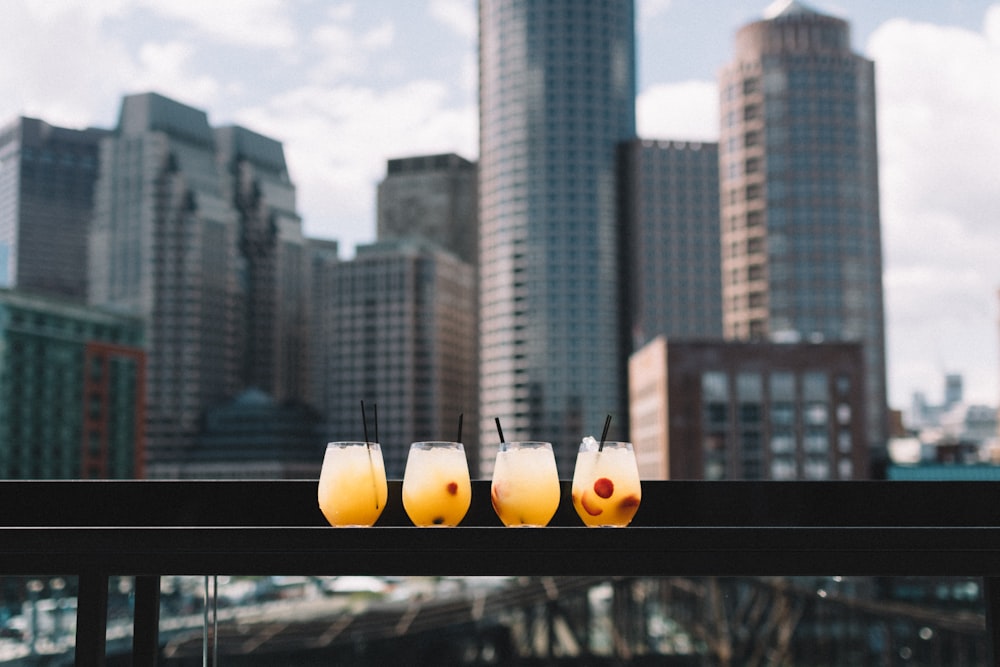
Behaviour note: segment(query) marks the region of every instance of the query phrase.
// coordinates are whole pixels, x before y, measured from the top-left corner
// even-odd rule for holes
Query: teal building
[[[142,478],[143,474],[145,354],[142,349],[143,329],[138,320],[71,303],[0,288],[0,479]]]

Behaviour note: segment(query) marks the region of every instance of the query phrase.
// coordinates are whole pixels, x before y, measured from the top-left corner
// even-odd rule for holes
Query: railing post
[[[1000,577],[984,577],[986,612],[986,632],[991,653],[990,657],[992,664],[997,664],[1000,657]]]
[[[107,613],[109,574],[100,572],[81,572],[78,579],[78,595],[75,664],[79,667],[104,667],[106,659]]]
[[[159,638],[158,634],[160,605],[160,577],[155,575],[135,576],[135,600],[133,630],[132,664],[153,666],[157,664],[159,653]]]

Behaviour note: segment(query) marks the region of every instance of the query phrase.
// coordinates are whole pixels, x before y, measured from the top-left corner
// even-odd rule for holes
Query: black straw
[[[612,415],[608,413],[605,423],[602,435],[600,442],[598,451],[602,451],[607,435],[612,417]]]
[[[458,422],[458,426],[456,442],[462,443],[462,430],[464,413],[460,413]]]
[[[366,445],[368,445],[370,441],[369,441],[367,425],[367,421],[365,407],[363,399],[361,401],[361,407],[363,423],[364,435]]]
[[[499,417],[496,417],[495,420],[496,425],[500,440],[501,444],[505,442],[503,432],[500,423]]]
[[[361,406],[365,442],[369,457],[370,470],[372,478],[375,501],[375,507],[377,511],[379,507],[377,488],[377,484],[375,478],[374,464],[372,458],[371,447],[368,436],[367,421],[364,400],[360,400]],[[377,404],[375,404],[376,434],[376,442],[377,440]]]

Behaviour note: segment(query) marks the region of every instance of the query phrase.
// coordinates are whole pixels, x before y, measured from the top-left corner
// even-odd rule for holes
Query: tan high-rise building
[[[721,71],[720,186],[724,332],[727,338],[750,341],[776,340],[857,341],[863,343],[865,370],[866,434],[875,464],[883,460],[887,430],[882,269],[876,139],[874,63],[851,51],[849,27],[846,21],[822,14],[798,2],[784,0],[769,7],[766,18],[744,26],[736,34],[734,59]]]

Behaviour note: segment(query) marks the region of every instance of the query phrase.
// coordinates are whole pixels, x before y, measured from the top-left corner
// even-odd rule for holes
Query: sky
[[[0,5],[0,126],[22,114],[67,127],[115,127],[122,95],[155,91],[205,111],[213,125],[238,124],[282,142],[307,235],[339,240],[345,258],[375,237],[375,192],[389,158],[446,152],[477,159],[476,5],[472,0],[5,0]],[[804,0],[810,7],[849,20],[855,51],[875,61],[890,405],[905,410],[916,390],[934,404],[942,402],[945,373],[962,374],[967,402],[997,405],[1000,376],[1000,167],[1000,0]],[[732,57],[733,37],[739,27],[762,16],[769,0],[637,0],[637,128],[644,138],[712,141],[718,138],[717,72]]]

